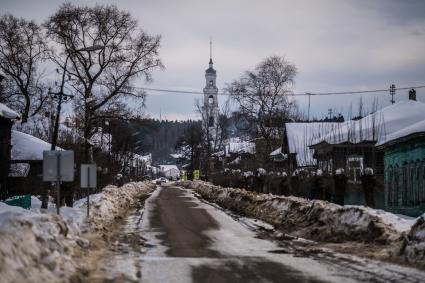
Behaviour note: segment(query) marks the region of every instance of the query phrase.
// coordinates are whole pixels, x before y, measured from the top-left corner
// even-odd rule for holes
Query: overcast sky
[[[161,57],[167,69],[154,73],[154,82],[146,87],[201,91],[204,86],[204,71],[208,67],[209,53],[209,37],[213,37],[213,58],[218,77],[217,82],[220,89],[269,55],[281,55],[298,67],[294,93],[361,90],[386,88],[393,83],[399,87],[425,85],[425,0],[377,0],[333,1],[329,0],[293,1],[250,1],[246,0],[182,1],[148,0],[92,1],[72,1],[81,4],[116,4],[121,9],[130,11],[139,21],[141,27],[149,33],[162,35]],[[200,95],[149,93],[146,112],[157,118],[162,111],[162,118],[179,119],[194,117],[194,99]],[[40,23],[53,13],[63,1],[49,0],[0,0],[0,11],[35,20]],[[344,96],[317,96],[311,98],[311,116],[324,117],[329,107],[346,114],[351,103],[356,106],[360,96],[355,94]],[[376,94],[382,107],[389,104],[389,93]],[[298,97],[297,101],[302,110],[307,110],[307,97]],[[398,91],[396,100],[407,100],[407,91]],[[425,102],[425,89],[418,91],[418,99]],[[362,95],[366,103],[370,102],[373,95]]]

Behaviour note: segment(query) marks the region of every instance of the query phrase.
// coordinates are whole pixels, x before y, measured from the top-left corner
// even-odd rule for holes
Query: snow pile
[[[0,282],[67,282],[79,266],[73,256],[81,251],[80,247],[87,248],[90,242],[80,237],[82,229],[85,225],[86,200],[77,201],[74,208],[62,207],[60,217],[54,213],[55,207],[51,204],[46,212],[40,212],[41,202],[33,197],[31,210],[26,210],[19,207],[10,206],[0,202]],[[154,189],[156,185],[145,183],[128,183],[121,187],[109,186],[105,187],[101,193],[91,196],[90,203],[90,217],[89,222],[91,231],[104,230],[109,226],[126,211],[137,203],[144,196]]]
[[[425,258],[425,214],[424,214],[418,218],[416,222],[412,227],[407,236],[401,248],[400,253],[406,256],[410,260],[416,261],[416,260],[424,262]]]
[[[139,202],[141,198],[145,196],[155,188],[154,184],[146,182],[140,183],[130,182],[118,188],[112,185],[107,186],[103,189],[102,193],[91,199],[90,204],[90,215],[89,222],[92,229],[97,230],[104,230],[114,222],[118,217],[119,219],[121,213],[131,207],[133,207]],[[86,201],[77,204],[77,207],[82,208],[86,208]]]
[[[75,272],[75,265],[71,258],[73,250],[77,244],[81,242],[76,233],[69,229],[65,220],[59,216],[49,213],[42,214],[0,203],[0,276],[2,282],[60,282],[58,278],[62,278]]]
[[[250,192],[242,189],[224,188],[212,185],[208,183],[199,181],[193,182],[187,181],[180,184],[199,193],[202,197],[237,213],[265,221],[286,232],[294,235],[319,241],[330,242],[353,241],[388,244],[398,241],[401,233],[376,213],[371,213],[369,208],[349,206],[345,207],[319,200],[311,201],[302,198],[278,196]]]

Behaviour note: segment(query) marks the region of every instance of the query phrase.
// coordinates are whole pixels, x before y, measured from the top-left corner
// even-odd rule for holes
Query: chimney
[[[409,100],[417,101],[416,100],[416,93],[415,89],[411,89],[409,92]]]

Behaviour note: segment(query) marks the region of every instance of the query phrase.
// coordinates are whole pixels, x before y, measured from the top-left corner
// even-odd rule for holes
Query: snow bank
[[[424,214],[418,218],[415,223],[412,227],[404,241],[400,251],[400,254],[404,255],[408,260],[415,261],[421,261],[424,265],[425,255],[425,214]]]
[[[224,188],[215,186],[205,182],[197,181],[193,182],[187,181],[179,183],[183,186],[192,189],[209,201],[214,202],[237,213],[265,221],[295,236],[326,242],[354,241],[386,244],[395,242],[400,239],[400,233],[390,222],[390,217],[386,221],[376,213],[372,213],[369,208],[351,206],[345,207],[319,200],[311,201],[302,198],[278,196],[254,193],[242,189]]]
[[[131,182],[133,183],[128,183],[119,188],[115,186],[110,185],[104,188],[101,194],[94,198],[96,200],[90,202],[90,216],[89,223],[92,229],[97,230],[104,230],[113,223],[116,219],[120,217],[120,212],[126,211],[128,208],[133,207],[139,202],[141,198],[145,196],[152,191],[156,187],[154,184],[147,182],[139,183]],[[81,208],[86,208],[86,201],[84,201],[76,206]]]
[[[42,205],[33,197],[34,207],[30,210],[26,210],[19,207],[15,207],[0,203],[0,282],[67,282],[76,270],[78,264],[73,259],[74,252],[82,247],[87,247],[89,242],[81,237],[81,229],[85,224],[86,200],[77,201],[74,208],[61,208],[61,215],[59,216],[52,212],[54,208],[53,204],[46,212],[40,212],[38,206]],[[88,222],[90,230],[95,231],[106,228],[125,211],[132,207],[144,196],[154,189],[155,185],[147,183],[128,183],[121,187],[109,186],[105,187],[102,192],[91,197],[90,206],[91,217]]]
[[[42,214],[0,203],[0,277],[2,282],[59,282],[65,276],[71,274],[75,271],[76,267],[71,258],[74,249],[80,241],[77,234],[74,234],[68,227],[67,223],[62,217],[49,213]]]

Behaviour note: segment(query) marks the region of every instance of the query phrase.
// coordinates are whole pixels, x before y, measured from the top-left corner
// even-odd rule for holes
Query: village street
[[[252,219],[235,217],[215,206],[201,201],[190,191],[168,184],[157,188],[145,202],[145,206],[133,212],[126,220],[114,245],[112,256],[103,259],[99,265],[101,269],[90,277],[92,282],[165,282],[346,282],[421,282],[425,273],[409,268],[321,250],[305,248],[303,241],[273,241],[264,231],[273,229],[267,225]]]

